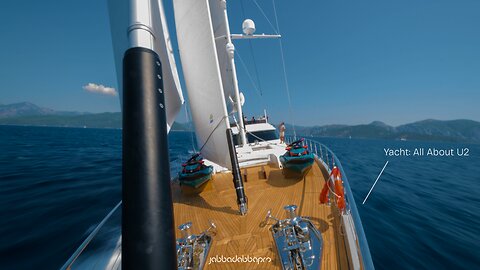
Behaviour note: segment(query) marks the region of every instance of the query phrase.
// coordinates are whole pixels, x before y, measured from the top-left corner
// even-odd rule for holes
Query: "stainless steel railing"
[[[331,150],[325,145],[319,142],[305,137],[302,144],[307,145],[310,152],[314,153],[327,170],[329,174],[334,166],[337,166],[341,172],[344,188],[346,199],[346,209],[351,215],[353,220],[358,241],[358,248],[361,254],[361,258],[364,269],[374,269],[374,267],[365,233],[362,224],[349,183],[347,176],[342,166],[340,161],[333,151]],[[291,136],[286,136],[285,140],[287,144],[299,139]]]
[[[86,269],[93,270],[97,269],[106,270],[115,270],[120,269],[121,259],[120,257],[121,253],[121,207],[122,201],[120,201],[104,218],[87,237],[67,261],[60,269],[62,270],[81,269]]]

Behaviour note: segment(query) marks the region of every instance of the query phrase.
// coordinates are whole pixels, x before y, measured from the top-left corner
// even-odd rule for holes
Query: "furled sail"
[[[184,102],[173,52],[163,5],[161,0],[109,0],[108,5],[110,16],[110,23],[112,38],[119,91],[121,99],[121,104],[123,104],[122,97],[123,96],[122,85],[123,72],[122,68],[123,56],[126,50],[131,47],[128,34],[130,27],[134,24],[143,25],[149,29],[155,38],[153,44],[148,45],[158,54],[162,64],[162,72],[165,96],[168,131],[172,125]],[[135,8],[141,5],[150,7],[150,12]]]
[[[227,142],[226,133],[229,123],[219,66],[217,56],[208,0],[174,0],[174,9],[177,37],[184,76],[197,139],[198,146],[203,148],[201,152],[204,157],[222,166],[231,168]]]

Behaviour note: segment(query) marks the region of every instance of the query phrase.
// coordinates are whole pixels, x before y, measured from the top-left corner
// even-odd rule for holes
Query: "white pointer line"
[[[380,177],[384,171],[389,162],[390,161],[387,161],[379,174],[370,190],[364,200],[362,204],[366,204],[365,203],[369,196],[376,184]]]

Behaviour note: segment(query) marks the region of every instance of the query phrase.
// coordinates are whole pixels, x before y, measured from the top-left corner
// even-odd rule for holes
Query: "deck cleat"
[[[203,269],[208,256],[209,251],[211,247],[213,241],[212,237],[216,235],[216,225],[210,220],[210,227],[198,235],[191,234],[192,222],[188,222],[183,224],[178,227],[182,234],[182,237],[176,241],[177,257],[177,266],[179,270],[196,269]]]
[[[284,207],[287,218],[282,220],[271,216],[271,211],[268,211],[264,221],[262,222],[263,226],[267,224],[270,219],[276,221],[270,228],[275,244],[277,252],[284,270],[309,269],[320,269],[322,256],[323,242],[321,234],[313,224],[309,218],[300,216],[296,213],[297,205],[288,205]]]

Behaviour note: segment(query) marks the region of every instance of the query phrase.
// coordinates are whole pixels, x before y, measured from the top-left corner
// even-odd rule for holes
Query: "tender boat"
[[[213,171],[213,166],[209,166],[205,165],[202,157],[197,153],[189,159],[186,163],[182,164],[183,169],[179,174],[178,178],[180,185],[185,185],[196,188],[203,184],[210,179]]]
[[[304,139],[300,139],[289,144],[286,148],[287,151],[284,155],[280,156],[280,160],[283,167],[283,171],[285,175],[298,176],[304,176],[306,172],[308,172],[313,164],[315,159],[314,154],[309,152],[308,146],[303,144]]]

